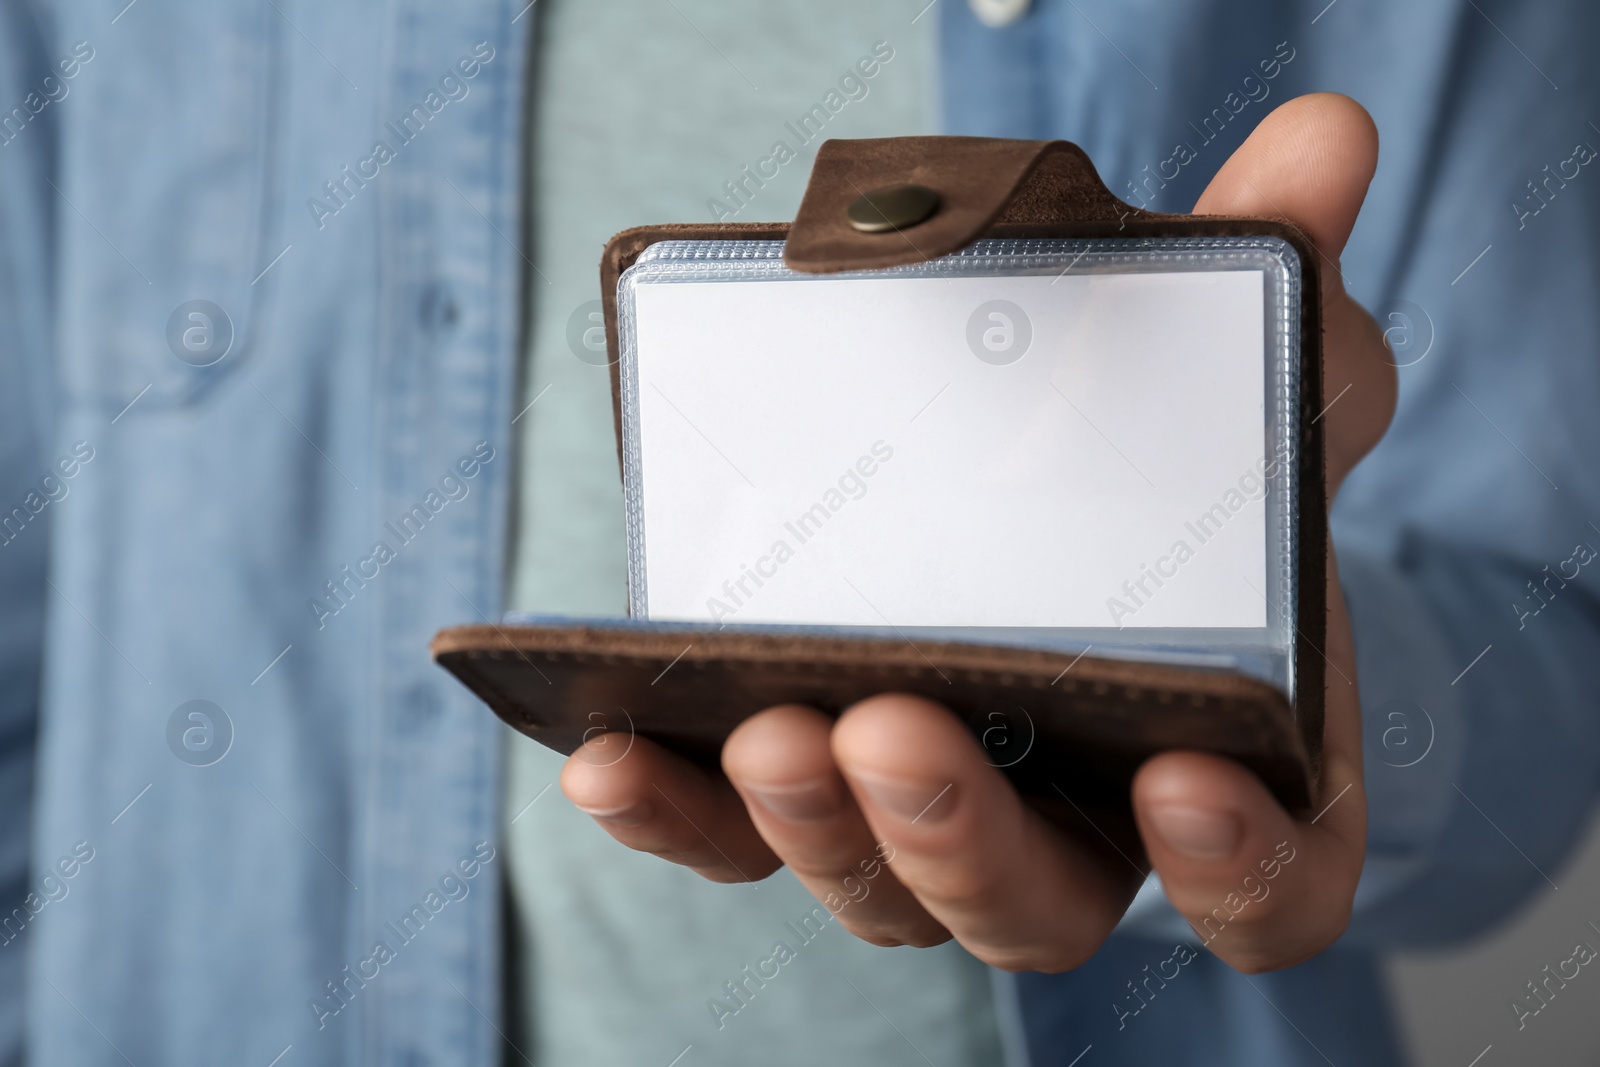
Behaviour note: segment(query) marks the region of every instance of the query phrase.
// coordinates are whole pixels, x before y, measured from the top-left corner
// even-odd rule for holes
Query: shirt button
[[[1014,23],[1026,14],[1030,6],[1030,0],[968,0],[968,5],[976,17],[985,25],[992,28],[1000,28]]]
[[[431,282],[423,287],[420,297],[418,314],[421,325],[431,334],[441,334],[453,328],[461,317],[461,308],[450,287],[438,282]]]
[[[400,694],[398,721],[402,732],[409,735],[421,732],[431,726],[441,710],[439,696],[434,685],[420,682],[409,686]]]

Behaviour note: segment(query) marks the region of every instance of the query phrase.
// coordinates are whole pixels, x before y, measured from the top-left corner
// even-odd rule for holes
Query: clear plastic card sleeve
[[[781,241],[668,241],[652,245],[623,276],[617,293],[630,612],[639,621],[974,641],[1226,669],[1270,682],[1294,700],[1301,267],[1293,248],[1275,237],[993,240],[918,265],[855,273],[803,275],[784,266]]]

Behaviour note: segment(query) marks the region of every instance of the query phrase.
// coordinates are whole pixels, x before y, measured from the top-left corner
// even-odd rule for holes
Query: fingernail
[[[866,793],[874,805],[900,818],[919,825],[929,825],[943,820],[955,810],[953,783],[936,786],[900,780],[852,775],[852,781]]]
[[[601,822],[624,827],[634,827],[642,824],[652,817],[654,810],[650,802],[641,800],[633,803],[611,808],[592,808],[575,805],[584,813]]]
[[[745,783],[744,788],[760,806],[782,819],[794,821],[818,821],[832,816],[840,810],[841,804],[837,789],[833,784],[823,780],[783,785],[765,784],[758,786]]]
[[[1157,836],[1172,850],[1189,859],[1205,861],[1215,861],[1225,859],[1233,855],[1242,836],[1242,825],[1236,815],[1185,805],[1164,805],[1151,808],[1147,815]]]

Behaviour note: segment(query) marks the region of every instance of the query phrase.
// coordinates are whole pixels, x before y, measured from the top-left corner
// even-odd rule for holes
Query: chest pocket
[[[63,55],[90,50],[57,107],[61,139],[59,231],[59,379],[66,402],[99,407],[112,416],[136,398],[140,416],[200,401],[252,362],[258,326],[271,292],[281,214],[273,210],[285,38],[282,18],[267,0],[221,0],[186,6],[181,17],[131,8],[111,32],[84,42],[67,27],[57,39]]]

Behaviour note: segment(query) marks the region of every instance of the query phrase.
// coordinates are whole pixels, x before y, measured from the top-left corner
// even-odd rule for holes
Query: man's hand
[[[842,926],[874,944],[932,945],[954,937],[977,958],[1006,970],[1061,971],[1085,962],[1117,924],[1143,877],[1142,857],[1159,873],[1169,899],[1227,963],[1248,973],[1294,965],[1329,946],[1346,927],[1364,853],[1366,820],[1353,644],[1331,553],[1328,572],[1328,660],[1322,794],[1310,812],[1289,814],[1251,773],[1227,759],[1191,752],[1160,753],[1141,766],[1132,787],[1133,810],[1143,850],[1111,846],[1091,828],[1068,831],[1024,803],[958,720],[934,703],[903,695],[880,695],[850,708],[837,722],[812,709],[790,705],[761,712],[737,728],[723,749],[724,778],[710,775],[640,738],[622,760],[612,761],[613,743],[591,742],[569,759],[561,780],[567,796],[625,845],[685,865],[718,882],[760,879],[785,863],[819,900],[831,901]],[[1324,414],[1330,494],[1384,433],[1395,404],[1395,375],[1376,322],[1347,296],[1337,264],[1376,166],[1377,132],[1365,111],[1347,98],[1326,94],[1298,98],[1276,109],[1227,162],[1196,205],[1196,213],[1283,217],[1302,227],[1320,251],[1325,332]],[[1248,885],[1261,885],[1264,870],[1272,870],[1271,892],[1240,909]],[[1224,902],[1229,923],[1201,926]]]

